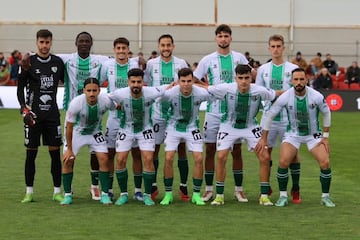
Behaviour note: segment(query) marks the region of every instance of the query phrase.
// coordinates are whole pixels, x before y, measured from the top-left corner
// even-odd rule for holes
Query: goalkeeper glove
[[[30,110],[26,107],[24,107],[23,109],[22,107],[22,112],[23,120],[24,124],[32,127],[33,126],[34,126],[36,122],[35,123],[35,118],[37,117],[35,113]]]

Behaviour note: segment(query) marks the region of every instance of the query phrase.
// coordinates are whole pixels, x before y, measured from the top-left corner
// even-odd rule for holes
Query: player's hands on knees
[[[63,156],[63,160],[64,164],[66,162],[73,161],[75,160],[75,156],[73,152],[69,150],[67,150]]]
[[[260,138],[260,140],[259,141],[255,147],[255,149],[254,149],[256,153],[259,153],[263,151],[264,150],[268,151],[268,147],[267,140],[264,138]]]
[[[328,154],[330,153],[330,147],[328,138],[322,138],[321,143],[320,141],[319,145],[322,144],[324,145],[325,149]]]

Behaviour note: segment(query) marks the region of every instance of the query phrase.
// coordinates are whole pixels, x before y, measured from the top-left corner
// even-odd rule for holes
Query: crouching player
[[[101,131],[101,123],[104,113],[109,109],[115,109],[115,105],[107,95],[100,95],[100,90],[99,81],[95,78],[89,78],[85,80],[84,85],[83,94],[74,98],[71,102],[66,114],[66,140],[67,144],[64,148],[62,174],[65,196],[64,200],[59,204],[64,205],[68,205],[72,203],[72,193],[71,189],[73,176],[73,169],[75,158],[81,147],[85,145],[89,145],[89,150],[95,152],[99,162],[100,167],[99,176],[102,190],[100,202],[105,205],[113,204],[108,195],[109,181],[109,172],[107,151],[107,145],[104,137]]]

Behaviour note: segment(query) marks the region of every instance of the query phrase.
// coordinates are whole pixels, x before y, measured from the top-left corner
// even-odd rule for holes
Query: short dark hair
[[[49,38],[49,36],[52,40],[52,32],[47,29],[41,29],[37,32],[36,37],[37,39],[42,38]]]
[[[235,69],[235,73],[238,74],[243,75],[241,74],[246,74],[251,73],[251,67],[249,65],[243,64],[238,64]]]
[[[215,31],[215,35],[217,35],[221,33],[222,32],[229,33],[231,36],[232,32],[232,31],[229,25],[223,24],[222,24],[218,26]]]
[[[292,73],[292,75],[296,72],[303,72],[306,76],[306,71],[302,68],[297,68],[293,69],[291,73]]]
[[[99,86],[100,86],[99,80],[95,78],[89,77],[91,78],[87,78],[84,82],[84,89],[86,85],[91,84],[95,84]]]
[[[115,39],[113,43],[113,47],[114,47],[118,44],[124,44],[128,46],[129,48],[130,44],[130,43],[128,39],[124,37],[118,37],[120,38]]]
[[[193,70],[192,72],[191,68],[183,68],[179,70],[178,73],[178,77],[180,80],[180,77],[188,76],[189,75],[193,76]]]
[[[93,41],[93,39],[91,34],[85,31],[81,32],[76,36],[75,42],[77,43],[78,40],[81,35],[88,35],[92,43]]]
[[[130,69],[128,72],[128,79],[130,79],[130,77],[135,76],[135,77],[139,76],[143,77],[144,75],[143,69],[142,71],[140,68],[132,68],[134,69]]]
[[[172,45],[174,42],[172,35],[168,34],[164,34],[160,36],[158,40],[158,43],[160,43],[161,39],[166,38],[170,38],[171,40]]]

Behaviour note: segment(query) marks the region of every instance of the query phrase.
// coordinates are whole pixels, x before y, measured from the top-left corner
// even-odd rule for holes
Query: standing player
[[[101,130],[101,126],[102,118],[106,111],[111,108],[115,109],[115,104],[104,94],[100,96],[100,82],[95,78],[89,78],[84,81],[83,94],[76,97],[72,100],[66,113],[66,138],[67,144],[64,149],[62,176],[65,194],[65,199],[59,204],[64,205],[68,205],[72,203],[72,189],[73,169],[76,156],[82,146],[88,145],[90,150],[91,151],[95,152],[100,166],[99,177],[101,184],[101,190],[102,190],[100,202],[105,205],[113,204],[108,195],[109,179],[109,172],[107,150],[106,142]]]
[[[104,62],[108,60],[108,57],[99,55],[90,54],[93,43],[93,39],[90,33],[86,32],[81,32],[76,37],[75,44],[77,48],[77,52],[70,54],[57,54],[61,57],[65,64],[66,69],[64,83],[64,102],[63,106],[65,110],[67,110],[70,102],[73,98],[83,93],[84,81],[89,78],[97,78],[101,83],[104,79],[101,75],[101,68]],[[100,200],[100,193],[98,184],[99,170],[99,164],[95,154],[93,152],[90,157],[91,173],[91,184],[90,191],[93,200]]]
[[[162,96],[165,88],[157,87],[143,87],[144,83],[143,78],[144,74],[142,70],[138,68],[134,68],[128,71],[128,87],[116,90],[110,94],[112,100],[121,105],[121,109],[123,114],[116,140],[116,153],[117,157],[116,174],[118,182],[121,192],[120,196],[115,203],[117,205],[125,205],[128,201],[128,193],[127,188],[128,172],[126,166],[127,158],[130,150],[136,141],[140,147],[143,163],[144,195],[143,200],[145,205],[154,205],[155,203],[151,198],[151,188],[155,175],[155,170],[153,162],[153,156],[155,148],[155,141],[152,123],[150,117],[150,109],[156,98]]]
[[[178,58],[172,55],[173,51],[175,47],[173,37],[169,34],[164,34],[159,37],[158,42],[158,48],[161,55],[148,61],[145,73],[145,83],[150,86],[158,86],[171,83],[178,80],[177,71],[188,66],[185,60]],[[154,105],[152,113],[152,119],[154,127],[155,138],[156,144],[154,156],[154,160],[155,170],[157,171],[159,163],[159,156],[160,144],[164,143],[167,117],[167,112],[169,107],[169,103],[163,102],[160,104]],[[189,201],[187,186],[188,170],[188,163],[185,143],[180,143],[178,150],[178,165],[180,176],[180,196],[183,201]],[[153,182],[152,195],[154,200],[158,192],[156,184],[156,175],[154,184]]]
[[[259,151],[267,146],[267,141],[272,120],[285,108],[288,114],[289,125],[283,139],[280,149],[280,157],[279,166],[277,172],[278,184],[279,182],[280,197],[275,205],[281,207],[288,205],[287,193],[288,173],[288,167],[297,154],[301,144],[306,143],[308,149],[317,161],[320,167],[320,181],[322,190],[321,203],[327,207],[336,207],[330,198],[329,193],[332,175],[329,156],[330,148],[328,140],[331,120],[331,113],[323,95],[317,91],[307,86],[308,82],[305,71],[301,68],[297,68],[292,71],[292,83],[294,87],[289,89],[279,97],[275,103],[271,107],[264,121],[264,131],[257,147]],[[323,116],[323,131],[322,133],[319,124],[319,111]]]
[[[21,107],[21,112],[23,115],[25,126],[25,143],[26,149],[25,172],[26,194],[21,203],[28,203],[33,201],[33,187],[35,172],[35,161],[40,143],[40,137],[42,136],[43,145],[48,145],[51,159],[51,172],[53,180],[54,189],[53,200],[58,201],[62,201],[63,197],[61,193],[61,171],[60,148],[62,141],[60,121],[60,115],[56,100],[57,89],[59,81],[63,81],[64,77],[64,65],[61,59],[49,53],[52,45],[52,34],[49,30],[41,29],[36,33],[36,43],[38,50],[36,54],[29,57],[29,68],[25,71],[20,70],[17,92],[18,100]],[[26,88],[26,98],[24,94],[24,88]]]
[[[219,99],[226,99],[227,104],[226,113],[224,114],[223,121],[220,125],[216,146],[217,146],[216,179],[216,198],[212,201],[211,205],[220,205],[224,204],[224,184],[226,172],[226,163],[228,154],[234,143],[239,140],[247,140],[248,150],[254,150],[261,136],[262,130],[258,124],[256,117],[262,100],[272,100],[282,92],[276,92],[251,83],[252,79],[250,66],[240,64],[235,68],[236,76],[236,82],[232,83],[226,83],[209,87],[208,91]],[[261,196],[259,200],[260,205],[269,206],[273,205],[268,197],[268,193],[270,188],[269,181],[269,152],[265,149],[260,151],[254,151],[260,163],[260,184]]]
[[[271,61],[261,66],[258,70],[256,80],[256,84],[268,88],[276,90],[288,90],[291,86],[291,73],[293,69],[298,68],[298,66],[289,62],[284,60],[283,54],[285,49],[285,45],[283,36],[277,34],[270,36],[268,43],[269,45],[269,51],[272,57]],[[272,149],[276,146],[278,136],[282,140],[288,123],[287,114],[284,108],[274,119],[269,133],[268,144],[268,150],[271,158]],[[293,186],[291,190],[293,203],[301,203],[299,188],[300,168],[300,164],[298,155],[290,165],[290,169],[293,182]],[[262,122],[266,115],[271,105],[271,101],[265,101],[264,112],[262,118]],[[270,160],[270,171],[272,164],[272,160]]]
[[[127,87],[127,83],[128,77],[127,72],[131,69],[140,67],[138,59],[134,58],[130,59],[128,57],[130,42],[125,38],[121,37],[114,40],[113,46],[114,48],[115,58],[105,62],[103,70],[107,80],[108,80],[108,92],[112,92],[117,89]],[[116,136],[119,129],[121,120],[123,116],[121,111],[115,110],[110,112],[107,122],[105,139],[106,137],[108,148],[110,175],[110,182],[109,193],[112,198],[113,192],[112,188],[113,184],[114,168],[115,146]],[[134,199],[141,201],[143,201],[141,186],[142,184],[142,165],[140,149],[138,146],[132,148],[133,164],[133,168],[135,188]]]
[[[231,50],[230,46],[232,39],[232,30],[228,25],[222,24],[217,27],[215,31],[215,40],[218,46],[217,51],[208,55],[201,59],[198,66],[194,72],[194,76],[198,81],[206,76],[210,85],[216,85],[222,83],[229,83],[234,81],[235,75],[234,69],[239,64],[248,64],[248,61],[244,55],[240,53]],[[206,148],[205,169],[205,173],[206,189],[202,199],[205,201],[210,201],[213,197],[213,182],[215,167],[216,140],[220,124],[226,108],[226,101],[217,100],[207,106],[204,125],[204,132]],[[248,201],[243,191],[242,185],[243,179],[243,162],[241,152],[241,142],[237,142],[234,146],[232,151],[233,161],[233,171],[235,183],[234,197],[240,202],[246,202]]]
[[[199,117],[198,119],[200,104],[204,101],[210,100],[210,95],[206,89],[193,85],[194,83],[193,74],[191,68],[184,68],[179,70],[178,75],[178,85],[169,90],[167,90],[161,100],[163,102],[170,102],[169,118],[166,130],[165,147],[164,183],[165,187],[165,195],[163,199],[160,203],[162,205],[169,205],[173,200],[172,189],[174,173],[173,166],[173,162],[174,156],[179,144],[182,140],[186,142],[188,149],[192,152],[194,161],[193,176],[193,188],[192,203],[199,205],[206,205],[201,198],[200,193],[203,177],[203,158],[202,154],[203,150],[203,140],[202,135],[199,129]]]

